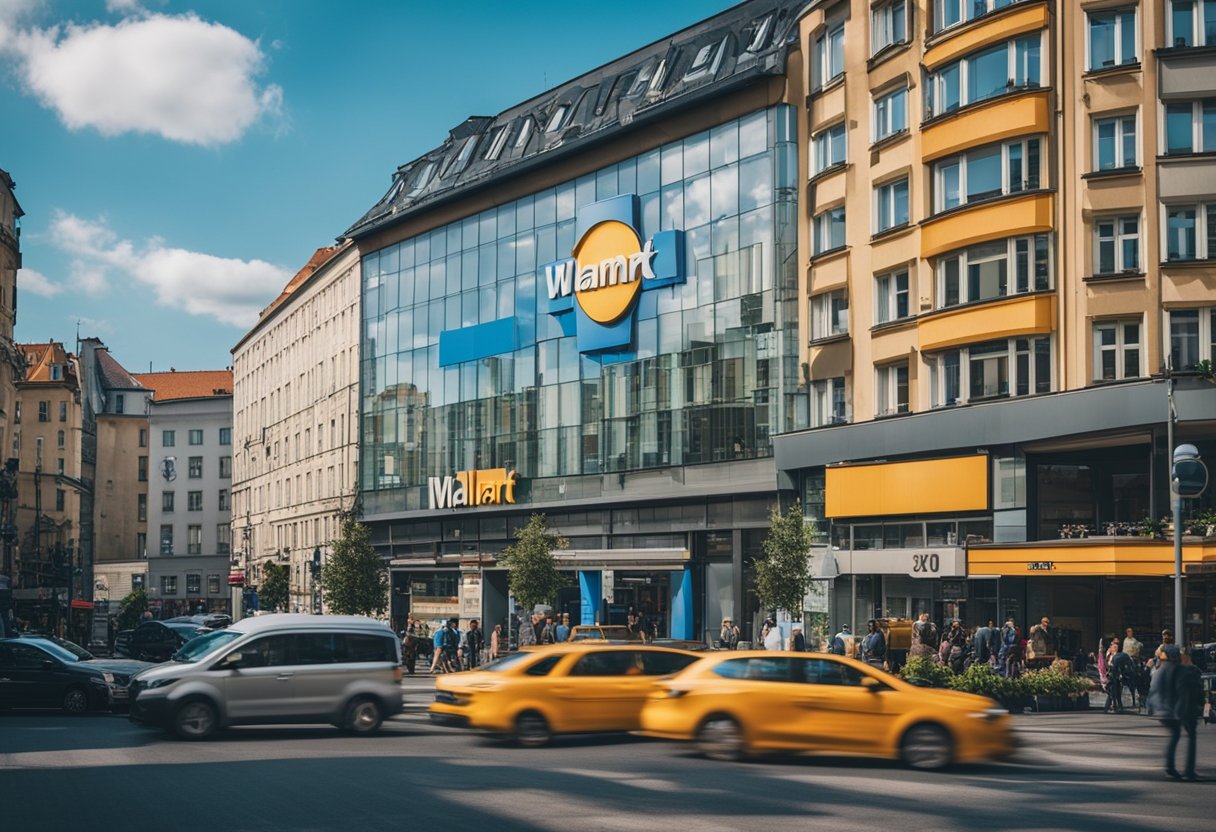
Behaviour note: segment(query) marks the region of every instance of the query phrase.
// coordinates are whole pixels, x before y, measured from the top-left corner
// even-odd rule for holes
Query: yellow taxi
[[[513,653],[478,670],[441,676],[436,681],[436,698],[430,709],[431,720],[440,724],[475,729],[513,737],[519,745],[531,747],[545,745],[554,734],[636,731],[643,706],[659,679],[684,669],[699,658],[692,652],[639,644],[567,643]]]
[[[899,760],[916,769],[939,769],[956,762],[988,760],[1008,755],[1014,747],[1010,716],[992,700],[982,696],[915,686],[859,661],[834,655],[756,651],[721,652],[703,658],[672,679],[662,680],[644,708],[641,720],[644,735],[695,742],[706,757],[729,761],[760,752],[805,752],[836,755],[866,755]]]

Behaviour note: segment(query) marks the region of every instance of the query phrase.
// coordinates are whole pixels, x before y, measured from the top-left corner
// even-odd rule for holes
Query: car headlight
[[[1008,714],[1008,710],[1001,708],[990,708],[982,711],[969,713],[969,716],[976,719],[982,719],[986,721],[994,721]]]
[[[174,678],[162,678],[149,681],[146,685],[147,689],[153,689],[173,684],[178,680]]]

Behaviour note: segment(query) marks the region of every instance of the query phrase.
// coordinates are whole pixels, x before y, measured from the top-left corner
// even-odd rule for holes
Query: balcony
[[[965,205],[924,221],[921,225],[921,257],[927,258],[987,241],[1022,235],[1048,232],[1053,229],[1054,193],[1035,191],[1014,196]]]
[[[1036,90],[1013,96],[1005,96],[983,102],[937,119],[923,129],[921,139],[922,158],[925,163],[971,148],[1019,136],[1048,133],[1051,126],[1047,92]]]
[[[938,66],[996,43],[1008,40],[1022,34],[1047,28],[1050,21],[1050,11],[1046,2],[1040,2],[1032,5],[1016,4],[1001,12],[987,14],[969,24],[952,27],[934,36],[923,58],[923,66],[931,72]]]
[[[1030,295],[1023,295],[944,309],[918,318],[919,349],[922,353],[970,344],[1013,337],[1046,334],[1054,331],[1056,315],[1056,298],[1053,292]]]

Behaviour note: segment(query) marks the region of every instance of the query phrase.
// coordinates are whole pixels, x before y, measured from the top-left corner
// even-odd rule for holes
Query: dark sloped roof
[[[95,350],[96,370],[101,380],[103,389],[110,390],[140,390],[147,389],[113,358],[108,349],[103,347]]]
[[[516,174],[647,123],[684,105],[699,94],[719,94],[736,86],[784,73],[789,44],[797,38],[796,11],[807,5],[807,0],[750,0],[613,61],[494,116],[471,117],[451,131],[445,143],[395,171],[390,189],[365,215],[343,234],[343,238],[364,236],[449,199],[463,195],[502,177]]]

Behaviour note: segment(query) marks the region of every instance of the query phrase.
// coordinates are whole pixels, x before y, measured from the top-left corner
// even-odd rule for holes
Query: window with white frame
[[[159,547],[161,555],[173,555],[173,525],[160,525],[160,545]]]
[[[1167,0],[1168,5],[1166,17],[1167,23],[1166,47],[1191,47],[1216,45],[1216,0]]]
[[[1044,74],[1044,52],[1042,48],[1043,34],[1039,32],[990,47],[940,67],[928,76],[926,87],[926,117],[929,118],[1019,89],[1038,87]]]
[[[1186,261],[1216,259],[1216,202],[1206,204],[1172,205],[1164,206],[1165,222],[1165,260],[1170,261]]]
[[[874,131],[873,140],[876,142],[895,134],[907,130],[907,107],[908,89],[901,88],[875,98],[874,103]]]
[[[1091,11],[1087,14],[1088,36],[1088,70],[1099,70],[1138,62],[1136,11],[1134,7]]]
[[[824,211],[813,218],[813,238],[814,254],[818,255],[830,251],[842,248],[846,245],[845,228],[845,207],[841,205]]]
[[[972,20],[987,14],[1015,4],[1023,0],[934,0],[933,32],[937,32],[961,23]]]
[[[813,174],[817,174],[825,170],[845,163],[847,158],[847,136],[845,124],[841,123],[827,128],[816,134],[812,139],[812,149],[813,153],[812,166]]]
[[[1095,220],[1095,249],[1094,272],[1099,275],[1116,274],[1126,272],[1138,272],[1140,268],[1140,219],[1138,215],[1103,218]]]
[[[874,6],[871,10],[871,55],[875,55],[889,46],[907,41],[907,15],[906,0],[889,0]]]
[[[1096,321],[1093,328],[1094,364],[1093,377],[1095,381],[1112,381],[1138,377],[1142,376],[1141,357],[1141,319]]]
[[[187,554],[194,555],[202,554],[202,529],[201,525],[189,525],[187,528]]]
[[[950,157],[937,162],[933,165],[934,212],[942,212],[961,205],[1040,188],[1040,172],[1043,163],[1040,138],[1031,138],[976,148],[958,156]]]
[[[880,233],[887,230],[909,224],[909,185],[907,177],[877,186],[874,190],[874,202],[875,208],[874,225],[875,233]]]
[[[987,342],[931,355],[926,358],[930,374],[930,398],[932,407],[941,407],[970,402],[1052,392],[1052,345],[1050,336],[1017,338]]]
[[[849,418],[845,381],[843,377],[823,379],[812,382],[811,389],[811,427],[818,427],[834,424],[846,424]]]
[[[813,56],[815,71],[812,88],[821,88],[843,74],[844,70],[844,20],[830,22],[825,30],[817,36],[813,45]]]
[[[909,412],[908,365],[906,361],[900,363],[876,367],[876,415],[882,416]]]
[[[875,321],[880,324],[907,318],[911,313],[909,294],[909,275],[907,269],[876,276],[875,287]]]
[[[844,289],[813,296],[810,301],[811,340],[818,340],[848,333],[848,297]]]
[[[1168,313],[1169,317],[1170,355],[1172,370],[1193,370],[1200,362],[1205,360],[1216,363],[1216,307],[1198,309],[1172,310]]]
[[[1216,99],[1205,99],[1195,101],[1169,102],[1165,104],[1165,155],[1182,155],[1195,153],[1216,151]]]
[[[1137,119],[1135,113],[1094,120],[1094,171],[1104,171],[1137,167]]]
[[[937,285],[937,308],[945,308],[963,304],[997,299],[1018,294],[1052,289],[1052,266],[1049,234],[1011,238],[980,244],[939,257],[936,265]]]

